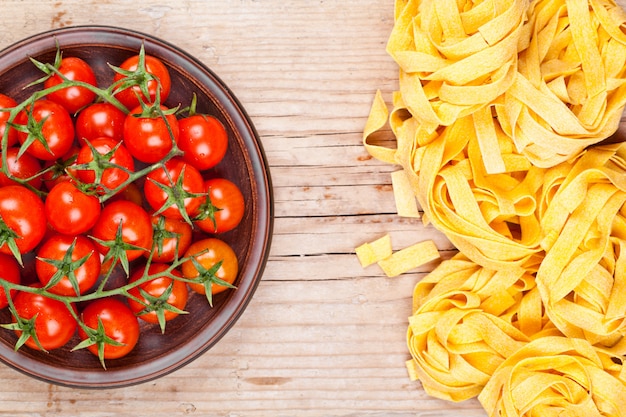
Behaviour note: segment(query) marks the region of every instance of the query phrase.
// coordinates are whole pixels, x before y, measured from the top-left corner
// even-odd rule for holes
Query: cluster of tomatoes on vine
[[[185,312],[189,290],[204,294],[212,304],[212,295],[233,287],[238,273],[237,255],[219,235],[238,226],[244,216],[245,202],[237,184],[206,173],[223,160],[228,148],[228,132],[215,116],[195,112],[195,95],[186,109],[165,107],[171,87],[169,71],[161,60],[145,53],[143,48],[118,66],[109,65],[114,76],[111,85],[99,88],[92,66],[79,57],[63,57],[58,47],[54,64],[30,59],[44,74],[34,84],[43,86],[21,103],[0,92],[0,132],[2,136],[0,180],[0,308],[8,307],[14,320],[1,326],[18,334],[16,345],[46,351],[64,346],[78,333],[80,341],[73,349],[86,348],[103,360],[124,356],[134,348],[140,336],[139,320],[158,324],[164,333],[166,322]],[[124,270],[126,283],[114,287],[106,284],[115,268]],[[34,268],[24,268],[23,256],[34,257]]]

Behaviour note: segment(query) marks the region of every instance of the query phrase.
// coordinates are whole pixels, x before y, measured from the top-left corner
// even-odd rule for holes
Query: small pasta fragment
[[[366,242],[355,249],[357,257],[364,268],[378,262],[391,256],[392,252],[391,237],[387,234],[371,242]]]
[[[427,241],[419,242],[403,249],[396,251],[388,257],[379,261],[378,264],[389,278],[397,276],[423,265],[441,258],[439,252],[434,242],[428,239]]]

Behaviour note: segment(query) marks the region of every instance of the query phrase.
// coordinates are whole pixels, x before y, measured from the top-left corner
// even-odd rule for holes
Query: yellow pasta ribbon
[[[391,181],[394,192],[394,197],[396,205],[397,214],[402,217],[420,218],[420,214],[416,197],[412,189],[412,185],[404,170],[400,170],[398,171],[394,171],[391,175]]]
[[[626,146],[621,144],[588,150],[572,167],[549,202],[541,220],[545,240],[541,243],[547,253],[537,272],[537,283],[548,314],[557,327],[567,336],[587,339],[593,344],[612,346],[621,340],[626,333],[626,295],[623,291],[626,276],[622,266],[626,258],[624,251],[626,231],[623,212],[626,201],[626,172],[620,165]]]
[[[400,90],[407,108],[421,123],[430,126],[432,130],[440,125],[449,125],[458,118],[468,115],[490,103],[505,92],[514,80],[517,69],[517,48],[526,16],[527,0],[496,0],[477,2],[473,8],[468,1],[468,9],[462,9],[456,0],[410,0],[396,2],[396,21],[387,45],[387,50],[400,67]]]
[[[417,267],[439,259],[440,255],[435,243],[431,240],[416,243],[410,246],[395,252],[385,259],[378,260],[378,264],[388,277],[394,277],[409,271]]]
[[[619,371],[615,372],[616,364],[607,354],[597,350],[585,340],[555,336],[547,336],[530,342],[505,360],[494,374],[477,398],[490,416],[510,417],[525,416],[624,416],[626,411],[626,386],[620,376]]]
[[[541,0],[532,2],[528,11],[530,34],[527,48],[520,52],[518,66],[519,70],[514,82],[505,93],[502,104],[495,106],[499,120],[507,134],[512,137],[518,150],[538,166],[549,167],[570,159],[591,145],[596,144],[609,137],[617,130],[626,102],[625,68],[626,52],[626,37],[622,30],[626,17],[612,0]]]
[[[362,266],[366,267],[387,258],[391,256],[393,252],[392,248],[391,237],[387,234],[371,242],[367,242],[356,248],[356,254]]]
[[[409,320],[407,342],[413,359],[406,364],[414,378],[419,379],[427,393],[433,396],[454,401],[462,401],[479,394],[494,372],[509,357],[538,335],[549,335],[560,334],[550,323],[543,314],[533,277],[521,268],[496,271],[483,268],[459,254],[450,260],[444,261],[415,287],[413,298],[413,313]]]
[[[407,272],[415,268],[436,260],[440,259],[440,254],[434,242],[431,240],[422,241],[397,251],[393,252],[390,234],[387,234],[371,242],[367,242],[361,245],[356,248],[356,254],[362,266],[365,267],[377,263],[379,266],[388,277],[394,277]]]

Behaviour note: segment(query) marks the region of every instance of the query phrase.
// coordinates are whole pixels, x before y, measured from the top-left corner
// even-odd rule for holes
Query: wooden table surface
[[[389,99],[397,84],[397,67],[384,50],[393,22],[393,0],[243,0],[217,1],[195,0],[2,0],[0,48],[42,31],[63,26],[97,24],[125,27],[160,37],[196,56],[217,73],[241,101],[259,132],[271,169],[275,201],[274,238],[265,274],[243,317],[217,345],[197,360],[165,377],[141,385],[113,390],[78,390],[46,384],[0,364],[0,414],[15,417],[56,416],[218,416],[222,417],[283,416],[485,416],[477,400],[456,404],[434,399],[425,394],[418,382],[410,382],[404,363],[409,357],[405,337],[413,287],[435,264],[388,279],[376,265],[362,269],[353,248],[389,232],[396,250],[422,240],[433,239],[445,258],[454,253],[454,248],[440,233],[416,220],[401,219],[396,214],[389,173],[398,168],[372,160],[361,144],[362,132],[376,88]]]

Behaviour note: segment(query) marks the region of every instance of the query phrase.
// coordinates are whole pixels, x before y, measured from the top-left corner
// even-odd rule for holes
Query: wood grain
[[[449,415],[475,417],[485,415],[477,401],[453,404],[428,397],[417,382],[410,382],[403,364],[410,357],[404,343],[413,285],[435,265],[429,265],[396,278],[388,278],[375,266],[362,269],[354,254],[354,247],[389,232],[396,248],[433,238],[446,258],[455,250],[433,227],[424,227],[419,220],[400,219],[396,216],[389,175],[395,168],[370,159],[361,144],[361,134],[375,90],[380,89],[387,98],[397,86],[397,68],[384,49],[393,23],[393,0],[304,1],[300,0],[116,0],[62,0],[46,2],[31,0],[3,0],[0,48],[26,37],[55,27],[92,24],[120,26],[149,33],[182,48],[209,66],[227,83],[249,113],[259,133],[269,161],[275,189],[275,232],[270,258],[261,284],[243,317],[217,345],[198,360],[165,377],[139,386],[103,391],[69,389],[34,380],[0,365],[0,415],[18,417],[61,416],[214,416],[227,417],[284,416],[343,416],[429,417]]]

